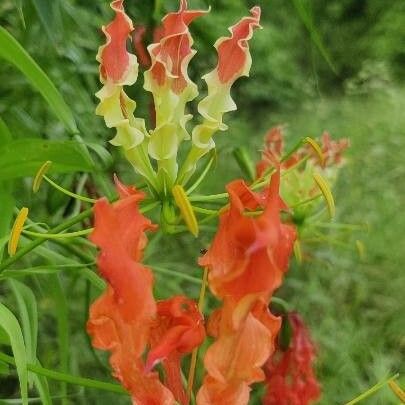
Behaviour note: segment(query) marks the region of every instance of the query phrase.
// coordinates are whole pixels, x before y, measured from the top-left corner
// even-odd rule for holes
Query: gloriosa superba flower
[[[193,41],[188,26],[196,19],[206,14],[209,11],[188,9],[187,0],[181,0],[179,10],[168,14],[163,18],[159,42],[149,45],[148,50],[152,66],[144,73],[144,89],[152,93],[156,115],[156,126],[148,131],[144,119],[135,116],[136,102],[128,97],[125,91],[125,86],[134,85],[138,76],[138,64],[136,56],[127,51],[127,42],[134,29],[133,23],[125,13],[122,0],[116,0],[110,4],[116,14],[114,20],[103,29],[107,39],[106,43],[100,47],[97,58],[100,64],[100,79],[104,87],[96,94],[100,101],[96,113],[103,116],[108,127],[116,129],[116,136],[109,142],[123,148],[125,155],[137,172],[144,177],[152,189],[159,194],[170,193],[171,188],[176,184],[185,185],[194,172],[198,161],[216,146],[212,136],[218,131],[224,131],[228,128],[223,121],[224,113],[235,110],[236,106],[230,95],[231,86],[239,77],[248,75],[251,63],[248,42],[251,38],[255,29],[259,27],[260,7],[253,7],[250,11],[251,15],[243,18],[236,24],[230,28],[231,36],[218,39],[215,45],[218,55],[217,67],[203,77],[208,87],[208,94],[198,103],[198,110],[201,116],[200,123],[195,126],[190,133],[187,127],[192,115],[187,112],[187,104],[198,96],[198,90],[196,84],[192,82],[187,73],[189,63],[196,52],[192,47]],[[184,141],[190,141],[189,150],[183,163],[177,160],[179,149]]]

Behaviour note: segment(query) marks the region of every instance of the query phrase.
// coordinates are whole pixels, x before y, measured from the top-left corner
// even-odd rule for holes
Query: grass
[[[403,267],[405,260],[405,217],[403,210],[405,203],[405,190],[403,180],[405,173],[404,159],[405,155],[405,91],[401,88],[392,88],[362,96],[350,96],[334,99],[322,99],[304,103],[300,111],[282,112],[271,117],[269,124],[287,123],[292,140],[298,136],[316,136],[326,129],[335,137],[348,137],[351,142],[347,164],[340,177],[335,194],[338,216],[337,221],[356,224],[366,223],[369,230],[354,235],[364,243],[366,254],[362,261],[358,255],[352,238],[348,238],[349,246],[345,249],[338,249],[334,246],[325,246],[315,254],[314,260],[301,268],[293,267],[282,293],[291,300],[309,323],[319,347],[319,376],[322,382],[324,395],[321,404],[337,404],[355,397],[370,386],[396,372],[401,373],[400,381],[404,384],[405,324],[405,301],[403,297],[405,282]],[[398,402],[387,387],[364,402],[368,404],[397,404]]]

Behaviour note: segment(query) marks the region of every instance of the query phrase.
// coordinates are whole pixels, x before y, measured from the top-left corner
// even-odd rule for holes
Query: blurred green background
[[[237,146],[246,146],[257,158],[264,133],[273,125],[285,124],[289,146],[304,136],[318,137],[326,129],[336,138],[347,137],[352,142],[335,191],[338,222],[368,225],[362,231],[342,236],[334,243],[326,243],[315,250],[311,261],[300,267],[294,262],[279,295],[289,300],[309,324],[318,348],[317,372],[323,387],[322,404],[341,404],[355,397],[370,386],[397,372],[402,373],[399,381],[404,385],[405,325],[405,280],[403,266],[405,262],[405,164],[405,2],[401,0],[332,0],[326,1],[290,0],[211,0],[189,0],[193,8],[212,6],[211,14],[195,22],[191,28],[198,52],[191,64],[190,75],[205,91],[200,77],[214,66],[216,55],[213,44],[219,36],[227,35],[227,28],[256,3],[262,7],[262,30],[257,32],[250,44],[253,61],[250,77],[239,81],[232,92],[239,109],[225,117],[230,129],[216,138],[220,155],[216,170],[206,188],[208,192],[221,192],[225,181],[241,175],[229,152]],[[43,0],[1,0],[0,5],[0,24],[14,36],[46,72],[66,99],[78,123],[81,136],[87,143],[100,143],[115,156],[114,165],[104,164],[97,178],[110,178],[115,171],[127,181],[136,180],[125,160],[107,142],[113,134],[94,113],[96,102],[94,94],[100,86],[95,58],[98,46],[104,41],[99,28],[113,16],[107,1]],[[74,374],[106,380],[110,372],[99,363],[106,358],[98,353],[96,361],[88,345],[84,331],[87,284],[77,275],[61,274],[57,281],[45,278],[24,280],[34,289],[40,316],[38,356],[47,368],[60,368],[60,335],[52,319],[67,317],[70,343],[69,370]],[[15,67],[0,60],[0,114],[14,138],[70,139],[64,128],[54,117],[47,105]],[[31,193],[31,179],[15,179],[14,195],[17,207],[30,206],[30,218],[55,226],[76,208],[71,200],[45,185],[36,196]],[[200,248],[209,243],[212,233],[208,232],[193,242],[187,234],[178,238],[156,237],[149,248],[147,260],[168,265],[181,261],[180,269],[199,276],[196,260]],[[153,27],[165,12],[177,8],[177,1],[145,1],[127,0],[126,8],[135,23]],[[73,403],[126,403],[128,399],[88,389],[81,391],[72,386],[68,388]],[[100,185],[84,173],[53,176],[67,188],[92,191]],[[12,398],[18,390],[18,381],[11,371],[0,376],[0,398]],[[142,91],[142,76],[129,94],[138,102],[137,115],[148,115],[149,95]],[[179,282],[158,276],[157,296],[167,296],[180,289]],[[399,400],[386,388],[364,402],[368,404],[397,404]],[[32,253],[14,266],[20,268],[41,264],[41,255]],[[12,308],[16,307],[8,286],[0,282],[0,299]],[[364,258],[359,258],[354,239],[360,239],[366,248]],[[48,249],[66,257],[66,249],[47,243]],[[196,296],[199,289],[185,284],[185,289]],[[59,297],[54,288],[62,288],[63,298]],[[56,384],[52,393],[57,394],[59,389]]]

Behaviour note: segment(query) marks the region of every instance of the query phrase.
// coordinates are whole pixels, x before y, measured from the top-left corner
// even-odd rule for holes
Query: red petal
[[[150,70],[153,78],[160,87],[164,85],[169,76],[174,79],[171,85],[172,89],[176,94],[180,94],[185,88],[189,80],[186,71],[188,63],[193,54],[192,47],[192,39],[187,26],[195,19],[205,14],[207,11],[197,10],[187,10],[187,1],[182,0],[179,11],[167,14],[163,20],[163,33],[159,43],[151,46],[150,50],[152,58],[152,66]]]
[[[129,35],[133,29],[132,21],[125,13],[123,6],[123,0],[116,0],[111,3],[111,7],[115,13],[115,18],[110,24],[102,28],[107,38],[107,44],[102,48],[100,56],[100,71],[101,75],[104,80],[110,79],[114,82],[121,82],[128,70],[130,59],[126,47],[126,42]]]
[[[260,27],[259,23],[261,11],[259,6],[251,8],[251,17],[244,17],[236,24],[230,28],[231,37],[220,40],[217,46],[218,56],[218,65],[217,67],[219,80],[223,83],[232,82],[244,73],[248,59],[249,46],[247,41],[251,39],[253,34],[253,29]]]

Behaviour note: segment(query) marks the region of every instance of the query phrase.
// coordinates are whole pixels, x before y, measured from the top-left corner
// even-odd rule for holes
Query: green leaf
[[[37,339],[38,331],[38,315],[36,299],[31,289],[23,283],[19,281],[10,279],[9,284],[16,300],[23,332],[27,355],[27,361],[34,364],[36,361]]]
[[[0,144],[11,141],[12,137],[11,133],[9,130],[9,129],[6,124],[0,116]]]
[[[112,166],[113,162],[113,158],[109,151],[104,147],[96,143],[87,143],[86,141],[86,146],[94,151],[100,159],[103,165],[103,167],[107,168]]]
[[[37,13],[43,27],[46,33],[56,47],[59,37],[57,34],[60,34],[61,22],[62,22],[60,18],[57,18],[59,14],[60,10],[59,11],[60,4],[59,0],[54,0],[51,2],[48,0],[31,0]]]
[[[23,9],[23,0],[15,0],[16,6],[16,7],[18,11],[19,16],[24,29],[26,29],[26,25],[25,20]]]
[[[69,345],[69,331],[68,312],[69,312],[66,295],[65,296],[66,291],[63,287],[61,279],[58,274],[46,276],[44,288],[48,290],[48,295],[53,298],[55,311],[54,316],[56,317],[57,325],[57,334],[59,350],[60,368],[62,372],[69,372],[69,354],[70,350]],[[62,398],[61,403],[62,405],[67,404],[67,386],[65,382],[61,382],[61,392]]]
[[[79,171],[93,171],[94,167],[87,154],[83,150],[83,146],[74,141],[54,141],[29,138],[13,141],[0,147],[0,156],[2,156],[0,163],[0,180],[28,176],[34,176],[37,171],[47,159],[53,162],[50,172],[65,173]]]
[[[0,182],[0,261],[2,260],[4,247],[8,239],[8,235],[10,227],[13,214],[14,203],[14,199],[12,195],[13,184],[9,181]],[[5,122],[4,122],[0,116],[0,145],[4,145],[12,140],[12,136]]]
[[[12,218],[13,214],[14,203],[14,199],[11,193],[11,186],[10,182],[0,182],[0,261],[2,260],[4,247],[8,240],[8,236]]]
[[[19,269],[5,270],[0,274],[0,279],[6,279],[11,278],[16,279],[23,278],[28,276],[41,275],[48,275],[57,273],[63,271],[74,271],[78,272],[86,279],[98,290],[102,291],[105,289],[106,285],[105,281],[93,271],[87,268],[88,264],[81,264],[71,265],[67,264],[65,265],[59,265],[39,266],[31,268],[23,269]]]
[[[331,59],[328,51],[324,44],[320,35],[316,28],[311,15],[309,9],[304,5],[303,0],[291,0],[302,22],[305,26],[309,32],[312,40],[327,63],[333,72],[337,75],[337,71]]]
[[[77,126],[73,116],[72,112],[53,83],[47,75],[9,32],[0,26],[0,57],[14,65],[24,74],[29,81],[41,94],[48,103],[54,113],[64,124],[67,130],[73,134],[78,132]]]
[[[34,373],[33,375],[35,385],[41,400],[41,404],[44,405],[52,405],[52,401],[51,396],[49,389],[47,378],[41,375],[37,374]],[[37,360],[37,365],[41,367],[41,365]]]
[[[9,341],[11,346],[15,362],[20,385],[20,389],[23,405],[28,405],[28,381],[27,358],[23,335],[18,321],[12,312],[0,302],[0,324],[9,337]]]

